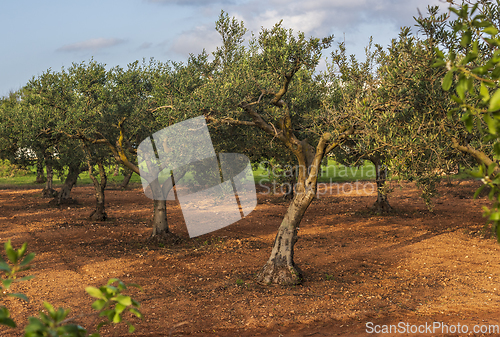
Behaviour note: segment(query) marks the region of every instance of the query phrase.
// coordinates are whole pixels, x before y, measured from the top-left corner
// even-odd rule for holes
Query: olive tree
[[[414,180],[421,189],[423,197],[429,208],[432,208],[431,198],[437,194],[436,185],[442,173],[449,174],[461,166],[470,167],[474,164],[451,144],[450,135],[467,139],[471,142],[477,142],[477,136],[469,134],[462,124],[447,118],[447,113],[452,103],[442,99],[446,94],[441,87],[442,71],[432,67],[434,60],[433,42],[428,39],[422,40],[411,35],[409,28],[403,28],[398,36],[386,50],[381,52],[378,62],[377,76],[378,84],[373,98],[369,100],[365,116],[373,147],[379,147],[392,174],[397,175],[399,179]]]
[[[280,141],[294,157],[297,163],[297,181],[295,194],[279,227],[269,259],[257,274],[257,281],[264,284],[272,283],[285,285],[296,284],[301,281],[300,272],[293,259],[298,227],[307,209],[315,197],[320,166],[325,155],[334,149],[354,131],[354,125],[340,126],[314,134],[310,126],[311,116],[319,116],[322,109],[312,77],[324,49],[329,47],[333,37],[307,39],[303,33],[294,34],[292,30],[287,30],[279,23],[270,29],[263,28],[258,36],[251,39],[247,48],[243,43],[243,37],[246,31],[244,24],[222,13],[215,27],[222,36],[223,44],[214,54],[216,59],[207,67],[211,69],[208,82],[199,93],[201,97],[193,108],[204,111],[207,119],[215,125],[221,124],[250,127],[268,135],[269,142]]]
[[[52,180],[54,168],[61,178],[65,178],[61,188],[54,196],[53,202],[59,204],[71,201],[71,191],[83,169],[83,153],[79,148],[78,142],[59,132],[59,124],[67,118],[70,108],[74,102],[74,98],[66,76],[61,72],[55,72],[50,69],[37,77],[33,77],[23,88],[21,100],[22,119],[28,121],[23,123],[23,134],[32,143],[27,147],[34,150],[37,156],[37,167],[40,159],[44,160],[47,171],[47,185],[45,190],[52,191]]]
[[[382,81],[376,74],[383,51],[381,45],[375,45],[372,51],[372,39],[365,50],[366,58],[362,63],[356,59],[355,55],[347,56],[344,43],[340,43],[337,50],[331,53],[331,63],[327,63],[327,70],[322,73],[320,80],[325,84],[324,103],[328,110],[330,115],[336,115],[347,116],[358,124],[358,130],[350,139],[340,146],[340,151],[330,155],[338,162],[348,166],[358,166],[363,165],[367,159],[374,165],[377,188],[377,199],[373,206],[377,213],[388,212],[392,210],[388,200],[388,189],[386,184],[387,176],[387,166],[388,158],[385,151],[385,146],[377,142],[377,134],[384,134],[387,130],[386,125],[392,123],[383,118],[380,113],[374,113],[373,109],[369,103],[376,97],[378,88],[382,86]]]
[[[194,59],[190,59],[187,64],[173,63],[163,63],[152,60],[149,64],[140,66],[137,62],[130,64],[126,70],[117,67],[111,71],[110,78],[112,85],[111,94],[113,98],[114,119],[111,123],[114,127],[114,131],[107,135],[103,134],[94,141],[105,145],[111,150],[115,159],[136,174],[141,175],[138,164],[137,151],[138,146],[144,139],[148,139],[156,132],[164,128],[194,116],[186,112],[184,108],[191,100],[191,94],[203,83],[196,68]],[[168,229],[166,198],[162,197],[153,198],[154,213],[152,222],[153,226],[152,237],[160,237],[171,232]],[[166,196],[173,187],[175,182],[171,179],[167,179],[161,185],[161,191],[156,191],[156,195]],[[157,186],[152,181],[148,181],[149,186]],[[145,180],[149,177],[140,177]]]
[[[343,145],[344,153],[340,159],[355,164],[364,159],[372,161],[376,168],[376,180],[379,193],[375,206],[378,211],[386,211],[391,209],[384,190],[385,170],[380,170],[381,165],[387,166],[393,177],[413,181],[421,188],[423,197],[429,208],[432,208],[431,198],[437,194],[436,185],[443,173],[449,174],[461,166],[471,167],[475,164],[470,158],[457,149],[453,140],[478,145],[486,152],[489,144],[481,143],[481,135],[468,132],[460,120],[448,117],[448,112],[455,104],[449,100],[442,100],[447,95],[440,85],[444,70],[433,67],[435,55],[434,48],[436,36],[420,38],[411,35],[409,27],[403,27],[398,37],[385,49],[378,45],[373,53],[367,47],[367,60],[361,64],[352,56],[348,61],[343,45],[332,56],[335,67],[330,68],[326,78],[330,80],[329,104],[331,108],[341,113],[349,113],[359,124],[359,131]],[[430,7],[429,14],[433,17],[437,16],[438,7]]]
[[[16,159],[16,153],[19,153],[20,146],[22,146],[19,141],[19,126],[18,124],[19,120],[18,116],[20,107],[19,102],[20,95],[19,92],[11,92],[8,97],[4,97],[0,98],[0,158],[15,161]]]

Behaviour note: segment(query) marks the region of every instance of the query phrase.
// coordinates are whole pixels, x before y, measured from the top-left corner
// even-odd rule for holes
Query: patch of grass
[[[23,186],[28,185],[35,184],[36,177],[37,176],[33,174],[29,174],[24,176],[6,177],[0,177],[0,185],[6,185]],[[39,185],[43,186],[43,183]]]
[[[357,167],[347,167],[329,159],[328,164],[321,167],[320,175],[317,182],[324,183],[346,182],[359,180],[363,181],[375,179],[375,167],[371,162],[367,161],[361,166]],[[35,184],[36,176],[36,171],[34,167],[22,168],[13,168],[8,161],[4,161],[0,160],[0,185],[14,185],[18,186]],[[284,172],[277,169],[276,170],[266,169],[260,166],[253,170],[254,179],[256,184],[271,184],[274,182],[281,184],[280,180],[285,181],[283,178]],[[113,175],[115,166],[111,165],[106,168],[108,175],[108,183],[111,185],[117,185],[121,184],[124,178],[121,172],[117,175]],[[87,171],[83,171],[79,176],[77,184],[82,185],[91,185],[92,183]],[[459,174],[450,176],[451,180],[469,179],[470,175],[462,170]],[[140,177],[134,173],[131,178],[130,184],[142,184]],[[62,184],[60,178],[55,173],[54,180],[54,186]]]
[[[347,167],[329,159],[328,165],[322,165],[318,181],[323,183],[332,182],[341,182],[361,180],[375,180],[375,167],[371,162],[365,161],[364,165],[357,167]],[[257,184],[262,184],[271,183],[281,177],[282,179],[283,173],[278,170],[273,170],[271,169],[267,170],[262,167],[253,170],[255,182]]]
[[[340,182],[362,180],[374,180],[376,175],[375,167],[372,162],[366,161],[363,165],[356,167],[349,167],[339,164],[332,160],[329,160],[327,166],[323,166],[320,173],[320,177],[318,179],[319,182]]]
[[[34,167],[21,168],[15,165],[11,165],[7,160],[0,160],[0,185],[5,185],[24,186],[36,184],[36,170]],[[114,166],[109,166],[107,169],[107,174],[108,184],[113,185],[118,185],[122,183],[125,177],[121,173],[117,175],[113,175],[114,170]],[[77,183],[77,185],[92,185],[92,181],[89,176],[88,171],[84,170],[79,176]],[[53,184],[55,189],[63,183],[58,174],[54,171]],[[134,173],[131,178],[129,184],[142,184],[140,177]],[[65,170],[63,180],[67,172]],[[42,184],[37,184],[42,187],[45,186]],[[46,171],[44,168],[44,173],[46,177]]]
[[[36,176],[28,166],[28,168],[24,168],[18,165],[12,164],[9,160],[0,160],[0,185],[26,185],[35,183]]]
[[[87,185],[92,184],[92,181],[89,176],[88,171],[84,171],[79,175],[78,184]],[[124,179],[123,175],[119,174],[115,176],[112,173],[107,176],[108,183],[115,184],[121,184]],[[134,173],[131,178],[129,184],[136,183],[142,184],[140,177],[135,173]]]

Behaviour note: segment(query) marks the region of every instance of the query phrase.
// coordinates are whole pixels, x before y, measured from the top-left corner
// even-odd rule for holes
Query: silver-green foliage
[[[449,9],[459,18],[453,22],[451,35],[455,35],[460,42],[456,47],[437,49],[436,67],[445,67],[447,71],[443,78],[442,85],[443,89],[452,92],[452,99],[459,106],[449,112],[450,116],[460,115],[469,132],[478,131],[484,134],[483,142],[493,141],[493,156],[475,156],[482,166],[476,176],[482,178],[484,185],[476,192],[476,196],[488,185],[490,189],[489,196],[493,203],[491,208],[484,206],[484,214],[492,225],[500,243],[500,168],[498,160],[500,156],[500,22],[500,1],[479,1],[475,3],[468,1],[459,5],[449,1],[451,5]],[[480,123],[474,121],[480,119]]]

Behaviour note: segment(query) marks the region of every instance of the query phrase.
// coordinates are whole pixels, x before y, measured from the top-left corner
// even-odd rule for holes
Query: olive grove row
[[[366,49],[366,59],[361,61],[347,54],[341,42],[329,56],[324,53],[334,42],[334,37],[317,38],[294,32],[278,23],[245,41],[247,31],[244,24],[222,12],[216,24],[222,42],[212,56],[205,52],[191,56],[184,63],[151,61],[135,62],[127,66],[108,69],[93,59],[59,71],[49,70],[31,80],[19,90],[0,100],[0,157],[21,163],[36,160],[46,166],[48,177],[55,170],[67,172],[65,183],[57,198],[58,203],[69,196],[79,174],[87,169],[95,187],[96,208],[91,216],[95,220],[105,220],[106,165],[117,163],[138,175],[137,145],[158,130],[193,117],[205,116],[217,152],[242,152],[255,161],[272,160],[298,167],[295,194],[278,230],[270,258],[256,275],[260,283],[295,284],[302,280],[293,260],[293,248],[297,238],[297,229],[305,212],[315,197],[321,163],[326,155],[348,165],[359,165],[367,159],[376,165],[378,194],[376,205],[379,211],[391,210],[385,191],[385,166],[396,177],[415,181],[429,206],[440,176],[436,172],[450,172],[458,166],[470,168],[479,164],[493,197],[498,195],[497,160],[500,149],[497,142],[500,114],[499,3],[488,1],[458,5],[449,0],[451,8],[428,8],[428,15],[415,18],[421,37],[412,36],[410,28],[404,26],[388,47],[370,44]],[[153,200],[153,236],[168,234],[165,200]],[[488,214],[492,221],[500,220],[496,205]],[[320,58],[328,59],[326,70],[317,70]]]

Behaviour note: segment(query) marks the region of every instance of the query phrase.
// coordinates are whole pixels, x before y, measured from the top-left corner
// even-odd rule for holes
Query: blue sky
[[[7,95],[9,91],[20,89],[32,76],[37,76],[49,68],[57,70],[92,58],[111,67],[118,65],[125,67],[128,63],[138,60],[154,58],[160,61],[174,60],[181,61],[186,60],[189,53],[199,54],[204,47],[208,52],[214,51],[220,40],[214,27],[221,10],[245,22],[245,27],[257,34],[261,27],[269,28],[282,19],[285,27],[305,32],[307,36],[322,37],[331,34],[335,34],[335,42],[342,42],[345,33],[347,52],[362,57],[364,48],[372,35],[375,42],[386,46],[396,37],[401,26],[414,26],[413,16],[418,16],[418,7],[424,14],[428,5],[438,5],[445,10],[447,2],[436,0],[257,0],[128,0],[47,1],[21,0],[17,1],[2,1],[0,8],[2,15],[0,22],[1,41],[0,66],[0,96]]]

